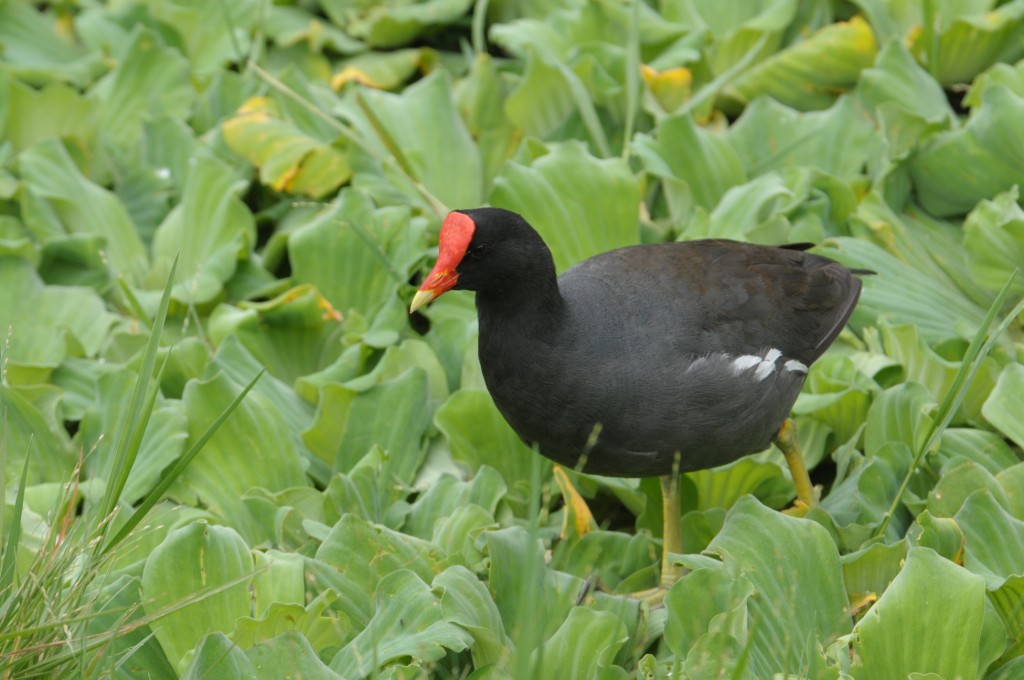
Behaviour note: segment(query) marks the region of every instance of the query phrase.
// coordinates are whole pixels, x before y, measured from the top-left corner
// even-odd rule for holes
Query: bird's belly
[[[671,473],[677,453],[681,472],[714,467],[767,448],[790,410],[802,386],[807,367],[768,348],[759,354],[736,356],[720,353],[652,368],[634,360],[611,361],[586,367],[553,368],[544,361],[497,375],[483,364],[485,380],[499,410],[517,433],[547,457],[562,464],[599,475],[640,477]]]

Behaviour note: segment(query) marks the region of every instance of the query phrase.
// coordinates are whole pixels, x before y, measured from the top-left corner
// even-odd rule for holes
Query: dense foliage
[[[68,0],[52,3],[0,0],[0,487],[0,676],[5,677],[239,678],[378,677],[1008,679],[1024,677],[1024,384],[1017,302],[1024,294],[1024,212],[1024,0],[754,0],[558,0],[280,0]],[[520,211],[550,243],[560,269],[592,254],[626,244],[715,236],[769,243],[809,241],[848,265],[874,270],[849,330],[812,370],[795,412],[822,506],[789,510],[794,492],[780,454],[774,450],[683,478],[685,575],[656,610],[625,595],[657,581],[661,524],[658,482],[599,478],[556,470],[518,441],[489,401],[476,360],[473,296],[452,292],[411,318],[406,311],[446,210],[488,204]]]

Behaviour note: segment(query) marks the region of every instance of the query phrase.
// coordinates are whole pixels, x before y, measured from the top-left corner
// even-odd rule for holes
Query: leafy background
[[[1017,301],[1024,293],[1024,276],[1003,287],[1024,260],[1024,0],[588,1],[123,0],[40,3],[0,1],[0,326],[3,330],[0,465],[5,496],[0,567],[0,667],[5,677],[686,678],[1008,679],[1024,677],[1024,382]],[[874,269],[850,328],[812,370],[794,413],[823,502],[809,513],[783,512],[794,495],[780,455],[772,451],[683,478],[686,575],[655,610],[624,595],[656,583],[661,529],[657,482],[555,474],[507,429],[484,390],[475,353],[475,314],[469,294],[447,294],[419,316],[405,313],[447,210],[483,204],[521,211],[551,245],[559,268],[622,244],[715,236],[769,243],[808,241],[850,266]],[[595,517],[570,509],[575,486]],[[266,368],[236,409],[230,404]]]

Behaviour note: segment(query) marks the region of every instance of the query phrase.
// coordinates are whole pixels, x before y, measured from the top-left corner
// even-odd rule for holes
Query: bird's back
[[[527,343],[526,351],[491,352],[484,373],[495,401],[513,427],[550,457],[572,466],[585,449],[587,470],[602,474],[632,476],[667,474],[675,451],[681,451],[683,470],[716,466],[767,447],[792,406],[811,362],[818,358],[838,335],[856,304],[861,282],[846,268],[828,259],[798,250],[757,246],[727,241],[697,241],[625,248],[601,254],[566,271],[558,280],[564,304],[560,315],[538,321],[550,326],[519,330],[481,328],[481,343],[491,331],[503,334],[501,342]]]

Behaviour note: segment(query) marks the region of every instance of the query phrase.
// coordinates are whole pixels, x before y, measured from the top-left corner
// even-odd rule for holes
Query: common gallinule
[[[599,254],[557,276],[549,248],[520,215],[500,208],[451,211],[440,228],[438,260],[412,301],[411,312],[452,288],[476,291],[479,326],[479,358],[486,385],[502,415],[522,439],[559,464],[602,475],[636,477],[661,476],[665,515],[662,572],[663,586],[677,579],[679,572],[667,561],[668,552],[681,552],[678,473],[722,465],[767,448],[773,441],[781,448],[790,467],[799,500],[810,506],[816,503],[789,414],[811,366],[837,337],[857,303],[861,285],[856,273],[832,260],[804,251],[808,245],[772,247],[725,240],[706,240],[627,247]]]

